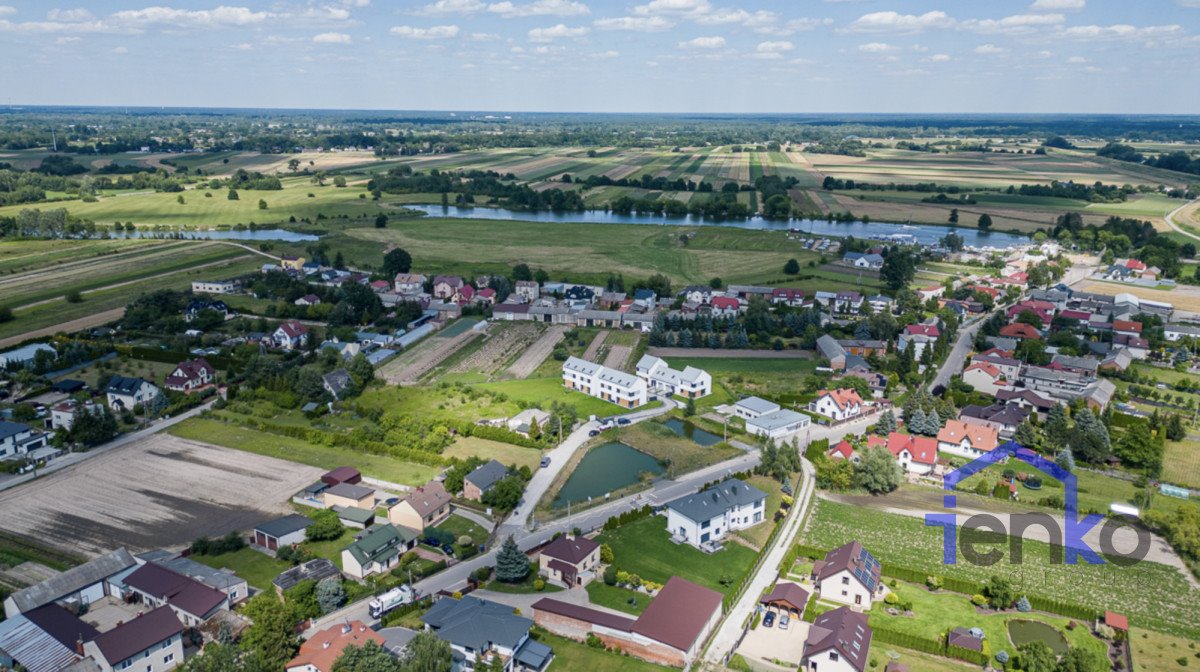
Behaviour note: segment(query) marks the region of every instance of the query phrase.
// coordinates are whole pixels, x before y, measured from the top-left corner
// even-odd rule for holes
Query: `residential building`
[[[141,615],[106,632],[83,644],[83,652],[93,660],[102,672],[132,670],[136,667],[137,672],[164,672],[175,668],[184,661],[183,636],[185,627],[171,608],[163,606]]]
[[[393,280],[393,289],[396,294],[408,298],[416,297],[424,291],[424,285],[427,277],[421,274],[407,273],[398,273]]]
[[[302,581],[309,580],[318,583],[327,578],[340,577],[340,571],[332,561],[326,558],[316,558],[290,568],[282,572],[272,580],[277,596],[282,597],[285,591],[293,587]]]
[[[458,294],[465,285],[463,278],[458,276],[436,275],[433,280],[433,297],[444,300],[452,300],[455,295]]]
[[[852,610],[848,607],[840,607],[817,616],[808,631],[799,668],[809,672],[865,672],[873,633],[866,615]]]
[[[307,327],[295,320],[288,320],[279,325],[272,335],[271,340],[275,347],[287,350],[299,349],[306,346],[310,335]]]
[[[186,393],[202,388],[214,382],[217,370],[204,358],[197,358],[179,363],[164,382],[164,387],[169,390]]]
[[[749,528],[764,521],[766,495],[760,490],[738,479],[729,479],[703,491],[682,497],[667,503],[667,529],[674,537],[698,548],[713,546],[729,532]]]
[[[520,670],[543,671],[553,655],[549,647],[530,638],[529,632],[533,624],[531,619],[516,615],[512,607],[466,595],[462,599],[442,598],[420,617],[427,629],[434,632],[441,639],[449,643],[456,659],[461,660],[461,670],[473,670],[477,657],[489,665],[495,656],[500,659],[504,672],[516,672]]]
[[[600,563],[600,544],[588,538],[568,533],[553,540],[542,549],[538,559],[540,572],[550,579],[571,587],[585,585],[596,578],[596,571]]]
[[[321,301],[320,297],[314,294],[308,294],[296,299],[293,303],[297,306],[307,307],[319,305]]]
[[[463,480],[463,497],[468,500],[477,501],[482,500],[483,495],[489,491],[494,484],[507,476],[508,468],[496,460],[492,459],[466,475]]]
[[[230,599],[228,595],[201,582],[152,562],[146,562],[121,580],[122,584],[139,597],[141,601],[156,608],[164,605],[170,607],[186,627],[199,627],[219,612],[230,608]]]
[[[1115,385],[1111,380],[1105,379],[1097,379],[1086,387],[1081,394],[1087,406],[1095,413],[1102,412],[1111,401],[1116,391]]]
[[[78,417],[83,413],[101,413],[104,407],[91,401],[81,403],[73,399],[68,399],[51,407],[51,428],[57,430],[70,431]],[[5,459],[7,446],[4,436],[3,423],[0,423],[0,459]]]
[[[191,287],[193,293],[216,294],[233,294],[240,290],[241,284],[239,280],[233,279],[228,280],[212,281],[193,281]]]
[[[162,393],[155,385],[141,378],[118,376],[113,376],[109,381],[105,390],[107,403],[114,411],[133,410],[138,407],[151,406],[156,404]]]
[[[189,302],[184,311],[184,320],[189,323],[200,317],[203,312],[208,311],[221,315],[224,320],[228,320],[236,316],[236,312],[229,308],[225,302],[221,301],[212,301],[196,298]]]
[[[745,419],[754,419],[781,410],[781,407],[776,403],[757,397],[745,397],[734,404],[734,412],[736,416]]]
[[[403,499],[388,509],[388,518],[391,523],[420,531],[439,524],[450,515],[450,497],[441,482],[431,481],[423,486],[414,489]]]
[[[861,379],[867,382],[873,399],[880,399],[884,397],[889,383],[887,376],[881,373],[858,370],[853,370],[844,373],[834,379],[839,379],[847,377],[853,377]]]
[[[771,299],[772,303],[780,305],[785,305],[793,307],[798,307],[804,305],[806,294],[804,290],[797,288],[774,288],[771,292]]]
[[[714,590],[699,586],[676,576],[670,578],[637,619],[547,598],[533,603],[534,619],[538,625],[558,635],[582,641],[593,635],[605,645],[637,658],[662,665],[686,667],[695,661],[703,644],[720,620],[722,613],[722,595]]]
[[[371,642],[381,646],[385,643],[384,637],[359,620],[348,620],[344,623],[337,624],[317,632],[301,644],[300,649],[296,656],[285,665],[286,672],[332,672],[334,664],[348,646],[362,647]]]
[[[156,564],[205,585],[226,595],[231,606],[249,598],[248,582],[229,569],[215,568],[196,561],[177,553],[159,549],[138,555],[139,560]]]
[[[1022,364],[1019,360],[1012,357],[1013,353],[993,348],[973,356],[970,360],[972,364],[981,363],[995,367],[1006,381],[1015,381],[1019,376]]]
[[[310,517],[297,514],[290,514],[256,526],[252,532],[252,544],[273,551],[306,541],[306,529],[314,522]]]
[[[532,302],[538,299],[540,295],[540,291],[539,284],[535,281],[529,280],[527,281],[524,280],[515,282],[513,294],[526,302]]]
[[[895,299],[882,295],[869,296],[867,300],[874,314],[891,314],[896,304]]]
[[[83,605],[98,601],[111,594],[112,587],[107,580],[139,564],[124,547],[111,552],[57,574],[39,583],[13,592],[4,599],[5,616],[10,618],[54,602]]]
[[[904,434],[892,431],[887,438],[886,447],[906,473],[918,475],[927,475],[933,472],[936,465],[938,445],[936,438]]]
[[[342,572],[347,576],[360,580],[372,575],[387,572],[398,565],[402,555],[416,546],[420,534],[416,530],[391,524],[381,524],[373,527],[357,536],[355,541],[342,551]]]
[[[776,440],[783,440],[809,427],[812,419],[807,415],[787,409],[781,409],[757,417],[744,419],[745,431],[752,436],[761,436]]]
[[[519,434],[528,438],[535,427],[545,430],[550,417],[549,413],[537,408],[530,408],[522,411],[506,421],[506,425],[509,430]]]
[[[818,391],[816,399],[809,403],[808,407],[810,411],[836,422],[847,420],[864,414],[864,402],[855,390],[847,388],[841,389],[823,390]]]
[[[739,299],[733,297],[713,296],[709,303],[712,315],[716,317],[724,317],[735,316],[740,312],[742,307]]]
[[[901,352],[906,351],[909,347],[913,348],[912,354],[915,361],[920,361],[926,349],[933,347],[940,335],[940,329],[935,325],[927,324],[906,325],[899,335],[897,349]]]
[[[651,355],[644,355],[636,365],[637,376],[646,382],[648,388],[672,396],[677,395],[691,399],[701,398],[710,394],[712,390],[712,379],[710,374],[699,368],[688,366],[681,371],[671,368],[665,360]]]
[[[861,269],[877,270],[882,268],[885,259],[881,255],[872,253],[864,253],[848,252],[843,257],[843,263]]]
[[[874,599],[882,597],[885,590],[881,580],[881,568],[879,562],[856,540],[827,552],[824,559],[814,562],[812,578],[820,599],[852,606],[857,610],[870,611]]]
[[[1016,405],[1020,408],[1030,410],[1042,417],[1060,402],[1029,389],[1021,389],[1019,390],[1002,390],[997,392],[996,397],[999,402]]]
[[[303,272],[305,264],[305,258],[291,255],[285,255],[280,258],[279,266],[285,270],[299,272]]]
[[[349,373],[346,369],[340,368],[322,375],[322,387],[333,399],[340,400],[354,392],[355,387],[353,380]]]
[[[962,382],[971,386],[977,391],[983,394],[994,397],[999,390],[1012,388],[1002,371],[992,364],[984,362],[973,362],[962,373]]]
[[[1023,368],[1019,380],[1027,389],[1066,401],[1082,395],[1084,391],[1093,380],[1092,378],[1075,372],[1045,367],[1029,365]]]
[[[626,408],[635,408],[648,402],[648,386],[645,379],[575,357],[569,357],[563,365],[563,383],[565,387],[602,399]]]
[[[24,423],[0,421],[0,460],[13,460],[18,459],[32,451],[47,446],[47,435]]]
[[[1200,327],[1188,325],[1176,324],[1169,324],[1164,326],[1164,339],[1171,342],[1177,342],[1186,338],[1200,338]]]
[[[937,445],[938,451],[970,459],[974,459],[992,451],[998,444],[998,430],[988,425],[969,423],[952,419],[947,421],[937,435]]]
[[[357,484],[342,482],[325,489],[322,495],[322,500],[325,507],[330,508],[337,506],[371,509],[375,507],[375,489]]]
[[[1005,326],[1000,329],[999,334],[1002,337],[1014,339],[1018,341],[1025,340],[1039,340],[1042,336],[1038,329],[1026,323],[1014,323]]]
[[[960,411],[959,420],[967,424],[980,424],[996,430],[1000,438],[1011,438],[1020,424],[1029,417],[1030,411],[1016,404],[1010,403],[996,403],[988,406],[970,405],[966,406]]]

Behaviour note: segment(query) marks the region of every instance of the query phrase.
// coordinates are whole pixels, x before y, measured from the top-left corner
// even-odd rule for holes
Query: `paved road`
[[[199,414],[211,407],[215,399],[193,409],[167,419],[157,421],[147,428],[122,435],[107,443],[83,452],[70,453],[54,460],[47,467],[24,475],[8,478],[0,483],[0,491],[8,489],[36,479],[96,456],[124,446],[168,428],[184,420]]]
[[[928,387],[931,392],[939,386],[948,386],[951,377],[959,375],[963,368],[967,357],[973,349],[975,334],[984,322],[992,314],[986,313],[960,326],[956,343]]]

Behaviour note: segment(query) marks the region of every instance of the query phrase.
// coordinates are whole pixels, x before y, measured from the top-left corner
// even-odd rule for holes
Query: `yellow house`
[[[388,512],[389,522],[420,531],[436,525],[449,516],[451,497],[440,482],[431,481],[425,485],[415,489],[404,499],[391,507]]]
[[[283,269],[297,271],[302,271],[306,260],[304,257],[296,256],[283,256],[280,260],[280,265]]]
[[[375,490],[365,486],[346,483],[340,483],[325,490],[322,494],[322,501],[327,509],[334,506],[349,507],[355,507],[363,509],[374,509],[375,500]]]

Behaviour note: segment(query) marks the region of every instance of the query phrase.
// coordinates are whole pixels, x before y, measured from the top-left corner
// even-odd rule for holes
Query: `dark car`
[[[549,456],[541,458],[540,467],[543,468],[550,466],[551,460]]]
[[[597,436],[601,433],[599,429],[593,429],[588,432],[589,437],[593,437]]]
[[[768,611],[764,617],[762,623],[763,627],[772,627],[775,621],[775,612]]]
[[[396,504],[400,501],[400,498],[396,497],[391,497],[391,498],[386,499],[385,504],[389,506]]]
[[[632,422],[628,419],[626,418],[621,418],[617,420],[617,424],[623,426],[628,425]]]

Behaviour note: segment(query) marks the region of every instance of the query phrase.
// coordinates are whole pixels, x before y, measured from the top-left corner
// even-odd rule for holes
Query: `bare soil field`
[[[392,384],[415,384],[426,374],[448,357],[474,339],[480,336],[481,332],[472,329],[448,338],[435,336],[427,340],[419,349],[412,351],[412,358],[399,357],[385,365],[379,372],[382,378]]]
[[[593,339],[586,349],[582,358],[588,361],[595,362],[595,359],[600,349],[603,345],[608,335],[609,331],[600,331]]]
[[[166,434],[158,434],[81,462],[33,482],[0,493],[0,510],[11,513],[0,518],[0,529],[70,552],[93,556],[124,546],[135,552],[185,544],[200,536],[218,537],[230,531],[246,529],[291,510],[288,502],[294,493],[319,477],[323,470],[314,467],[174,437]]]
[[[522,379],[526,378],[533,373],[552,352],[555,346],[564,338],[566,327],[559,325],[551,327],[542,334],[540,338],[526,349],[507,370],[507,377]]]
[[[1183,310],[1193,312],[1200,312],[1200,287],[1185,285],[1179,285],[1173,290],[1156,290],[1123,283],[1094,281],[1087,280],[1078,287],[1083,291],[1109,295],[1114,295],[1122,293],[1130,293],[1142,299],[1171,303],[1178,310]]]
[[[9,337],[0,339],[0,348],[5,348],[28,339],[51,335],[61,332],[71,333],[100,326],[120,319],[124,315],[125,307],[95,313],[86,317],[44,328],[29,331]]]
[[[483,345],[456,364],[450,371],[456,373],[476,371],[491,375],[502,369],[507,362],[534,342],[541,334],[541,325],[534,323],[492,324],[488,329]]]
[[[633,346],[623,345],[612,345],[609,349],[604,361],[604,366],[613,369],[624,370],[633,349]]]

